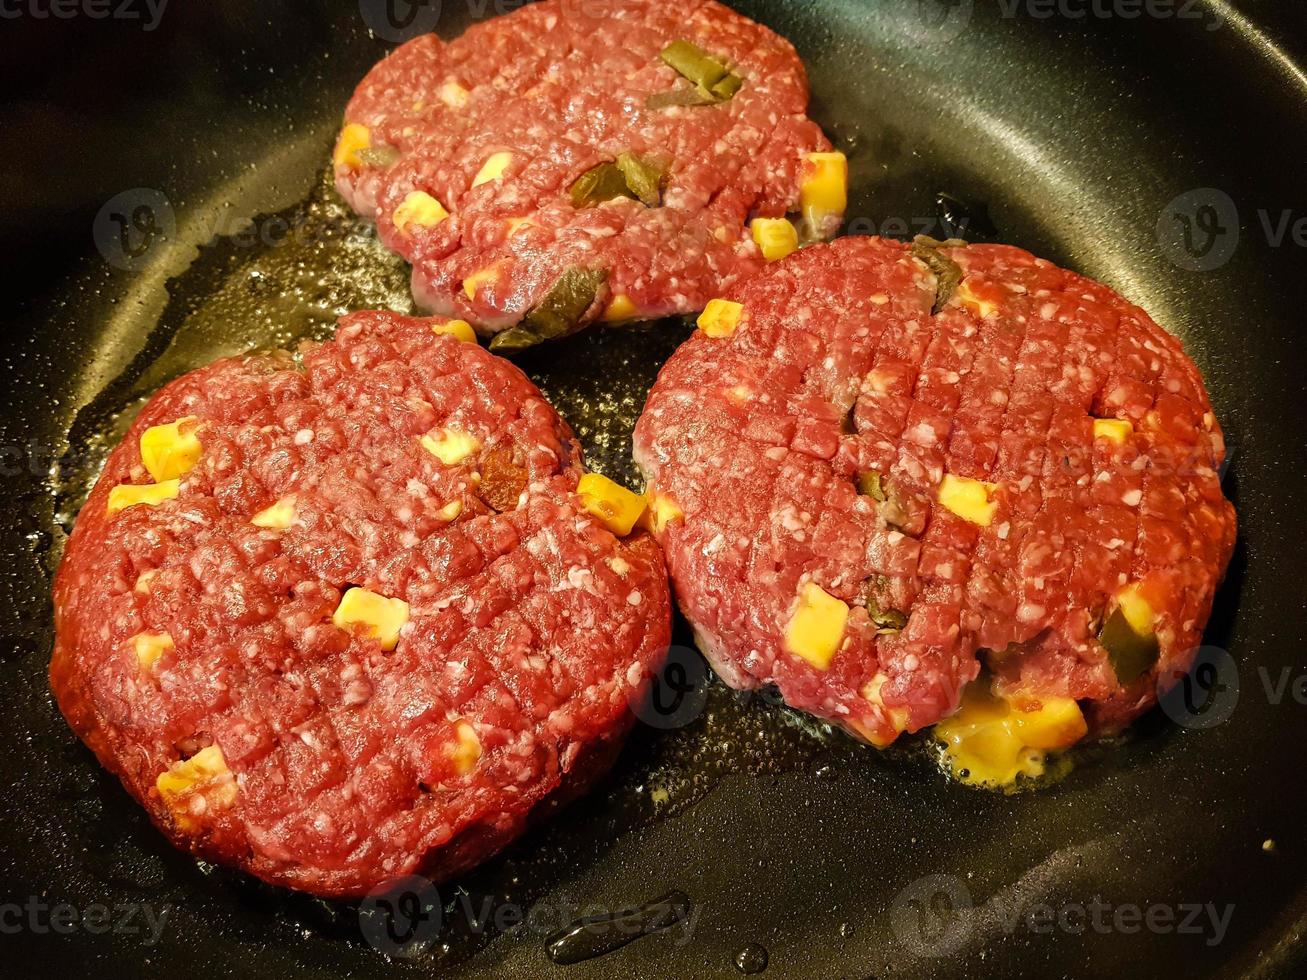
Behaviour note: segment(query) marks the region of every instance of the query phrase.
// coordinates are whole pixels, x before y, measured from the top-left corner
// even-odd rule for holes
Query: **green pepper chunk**
[[[652,162],[628,152],[619,155],[616,161],[616,166],[623,176],[626,188],[639,200],[648,207],[657,207],[661,202],[661,193],[664,170]]]
[[[965,242],[958,240],[938,241],[926,236],[916,236],[912,246],[913,256],[924,262],[936,277],[936,294],[931,313],[936,316],[942,311],[964,277],[961,267],[955,262],[939,252],[938,248],[966,246]]]
[[[723,62],[689,41],[679,40],[667,46],[661,53],[662,60],[692,83],[692,87],[654,95],[648,101],[649,107],[655,109],[681,105],[694,106],[715,104],[728,101],[740,90],[744,83],[743,78],[731,72]]]
[[[728,73],[725,77],[715,84],[710,91],[717,101],[722,102],[729,101],[743,87],[743,79],[734,74]]]
[[[870,496],[878,502],[884,502],[887,498],[882,482],[882,476],[878,471],[871,470],[858,474],[858,485],[859,493],[865,496]]]
[[[1120,684],[1129,684],[1145,674],[1156,664],[1160,655],[1160,647],[1156,634],[1139,635],[1133,628],[1119,607],[1105,621],[1098,635],[1099,642],[1107,651],[1109,660]]]
[[[527,314],[519,325],[495,336],[490,345],[491,351],[502,352],[519,351],[549,340],[560,338],[575,332],[583,325],[583,318],[594,303],[608,276],[607,270],[586,268],[577,266],[565,271],[536,306]]]
[[[588,171],[576,180],[571,188],[571,199],[576,208],[586,208],[606,201],[624,197],[635,198],[627,182],[627,178],[617,164],[609,162],[597,166]]]
[[[867,596],[867,609],[869,617],[879,629],[897,632],[903,630],[909,621],[907,615],[898,609],[882,609],[874,598]]]
[[[693,43],[685,40],[677,40],[668,45],[661,53],[662,60],[687,79],[709,91],[729,73],[726,66]]]

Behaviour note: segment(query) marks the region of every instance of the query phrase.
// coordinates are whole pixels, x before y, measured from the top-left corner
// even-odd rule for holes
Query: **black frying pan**
[[[1291,2],[1002,0],[742,0],[737,6],[792,38],[811,67],[817,117],[854,160],[853,232],[997,235],[1113,285],[1182,337],[1202,368],[1235,452],[1225,487],[1240,509],[1241,543],[1207,637],[1214,650],[1184,703],[1146,719],[1126,742],[1045,792],[1003,798],[948,784],[918,752],[887,757],[804,727],[764,698],[741,699],[714,683],[694,693],[685,727],[639,727],[608,780],[475,873],[440,888],[446,923],[412,947],[389,945],[374,908],[317,903],[200,866],[170,848],[61,722],[44,681],[51,636],[48,588],[65,533],[100,458],[140,401],[168,379],[221,355],[329,333],[334,316],[356,306],[406,303],[408,277],[347,219],[321,177],[332,135],[351,87],[398,36],[430,20],[384,22],[384,4],[219,2],[166,6],[155,28],[143,2],[109,5],[140,18],[49,17],[47,0],[22,0],[0,17],[0,231],[6,292],[0,442],[10,518],[4,529],[0,822],[0,972],[34,975],[310,977],[420,975],[533,977],[732,976],[769,954],[765,977],[1292,975],[1303,963],[1307,713],[1292,684],[1305,671],[1303,551],[1307,446],[1303,382],[1307,196],[1307,12]],[[647,387],[686,329],[667,323],[645,331],[594,331],[525,358],[526,367],[582,433],[593,465],[632,482],[626,439]],[[551,965],[543,934],[576,915],[647,901],[676,888],[691,902],[694,919],[573,967]],[[452,35],[495,0],[444,0],[437,29]],[[513,909],[535,913],[515,928]]]

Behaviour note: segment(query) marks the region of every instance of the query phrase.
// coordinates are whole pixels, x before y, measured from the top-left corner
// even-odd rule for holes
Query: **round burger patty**
[[[1142,712],[1191,661],[1234,544],[1235,517],[1219,486],[1224,441],[1198,372],[1175,338],[1109,289],[1012,247],[919,241],[914,246],[863,237],[806,249],[731,292],[708,310],[698,331],[663,368],[635,432],[636,457],[649,481],[655,523],[682,607],[719,673],[738,688],[775,684],[789,704],[830,720],[879,745],[938,721],[957,709],[962,688],[987,667],[998,693],[1032,699],[1076,698],[1094,731],[1113,731]]]
[[[659,548],[646,533],[619,538],[578,502],[581,456],[572,432],[516,367],[445,331],[467,327],[368,311],[343,318],[335,340],[303,351],[226,359],[175,380],[150,402],[108,461],[69,541],[55,587],[57,640],[50,671],[53,690],[70,724],[178,846],[281,885],[329,896],[357,896],[397,875],[420,872],[440,879],[477,863],[522,831],[532,809],[558,791],[576,792],[603,770],[632,719],[629,707],[669,643],[670,601]]]
[[[413,293],[424,310],[466,319],[496,337],[496,349],[518,348],[570,332],[598,317],[613,321],[698,312],[706,300],[765,261],[749,222],[804,210],[807,237],[828,239],[841,224],[847,167],[805,112],[809,95],[804,67],[789,42],[713,0],[623,0],[597,4],[546,0],[474,26],[452,43],[428,34],[403,45],[370,70],[348,105],[334,157],[337,187],[353,208],[376,223],[382,242],[413,264]],[[779,250],[794,228],[774,224]]]

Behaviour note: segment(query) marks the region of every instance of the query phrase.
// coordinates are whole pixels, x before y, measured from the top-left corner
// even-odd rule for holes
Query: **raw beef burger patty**
[[[580,505],[576,492],[583,465],[573,434],[514,366],[446,333],[436,321],[369,312],[345,317],[334,341],[304,350],[301,365],[285,353],[230,358],[182,377],[153,398],[109,460],[76,525],[55,584],[57,640],[51,667],[52,689],[72,726],[178,846],[285,886],[329,896],[357,896],[399,874],[449,875],[479,862],[523,830],[531,809],[556,791],[578,792],[610,759],[631,719],[629,707],[669,641],[670,603],[660,551],[648,534],[617,538]]]
[[[496,349],[513,349],[573,331],[595,318],[625,320],[695,312],[721,290],[765,261],[748,220],[766,218],[758,230],[771,258],[793,247],[794,226],[780,223],[787,213],[804,211],[808,237],[828,238],[838,229],[845,205],[846,164],[805,114],[809,95],[804,67],[789,42],[713,0],[627,0],[598,4],[545,0],[477,25],[449,44],[432,34],[409,41],[373,68],[350,100],[334,157],[337,187],[353,208],[376,223],[382,243],[412,263],[414,298],[428,311],[461,317],[496,337]]]
[[[983,664],[994,673],[996,692],[1029,705],[1064,698],[1072,740],[1090,730],[1114,731],[1155,701],[1157,689],[1188,667],[1234,544],[1236,519],[1218,484],[1224,443],[1198,372],[1175,338],[1107,288],[1011,247],[860,239],[806,249],[727,295],[743,307],[713,303],[696,333],[663,368],[636,430],[636,455],[651,487],[655,528],[664,547],[679,601],[719,673],[735,687],[775,684],[788,702],[881,745],[949,716]]]

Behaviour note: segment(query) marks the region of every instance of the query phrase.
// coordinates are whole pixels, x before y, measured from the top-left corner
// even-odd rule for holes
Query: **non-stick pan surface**
[[[995,235],[1114,285],[1183,339],[1203,370],[1233,450],[1225,487],[1240,509],[1241,543],[1213,620],[1198,682],[1122,744],[1045,791],[1005,798],[947,783],[922,754],[881,755],[803,726],[773,704],[700,684],[681,713],[638,728],[610,778],[478,871],[439,890],[443,921],[421,920],[414,945],[379,928],[378,909],[312,902],[200,865],[171,849],[61,722],[44,679],[52,639],[49,585],[68,527],[106,449],[144,398],[168,379],[221,355],[328,335],[335,315],[363,305],[408,306],[406,272],[346,215],[322,174],[344,101],[367,67],[404,34],[431,24],[447,35],[508,4],[467,0],[432,5],[223,2],[54,5],[23,0],[0,19],[0,237],[4,279],[0,451],[6,498],[0,674],[0,974],[20,976],[286,976],[729,977],[767,961],[765,977],[1290,975],[1301,969],[1307,859],[1305,598],[1307,467],[1303,336],[1307,298],[1307,15],[1298,4],[1212,1],[742,0],[735,5],[792,38],[811,68],[817,116],[853,161],[852,232],[947,236],[937,193],[966,202],[969,237]],[[642,331],[594,331],[522,360],[582,434],[594,466],[633,482],[627,439],[649,383],[687,328],[667,323]],[[579,915],[646,901],[677,889],[692,903],[691,920],[580,965],[557,967],[546,956],[545,932]]]

